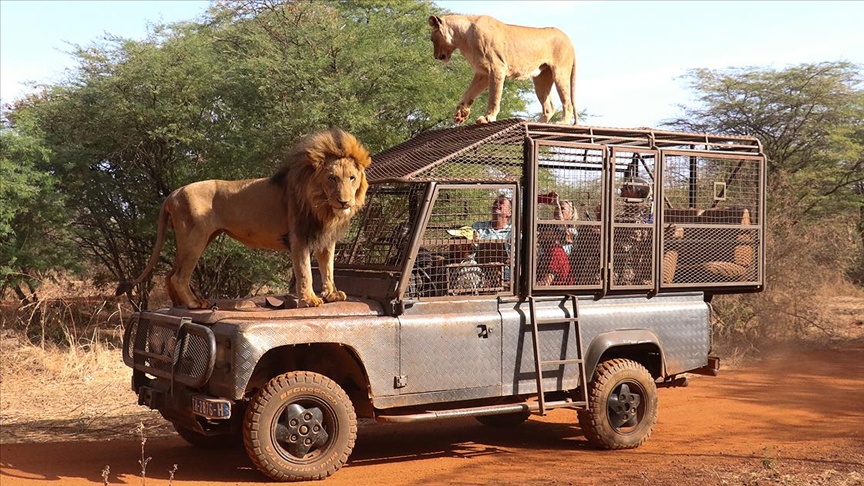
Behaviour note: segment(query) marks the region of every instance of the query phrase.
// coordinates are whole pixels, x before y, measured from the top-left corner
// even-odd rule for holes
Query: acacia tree
[[[19,103],[10,114],[11,130],[39,138],[51,155],[48,170],[58,178],[60,192],[66,196],[75,237],[85,258],[99,267],[105,281],[134,278],[143,268],[153,247],[157,212],[162,201],[176,187],[198,180],[216,178],[235,179],[267,176],[277,168],[281,155],[303,135],[336,125],[357,135],[373,153],[425,130],[449,125],[455,103],[471,76],[468,64],[459,58],[446,67],[433,59],[426,18],[434,12],[430,3],[414,0],[400,0],[386,3],[294,1],[290,2],[246,1],[215,3],[201,20],[155,27],[146,40],[136,41],[110,36],[73,52],[79,63],[64,83],[44,87],[41,95]],[[200,262],[195,279],[210,297],[236,297],[252,292],[256,285],[279,284],[287,272],[281,253],[248,251],[232,241],[218,241]],[[525,83],[508,84],[502,117],[525,110]],[[136,303],[145,308],[152,281],[148,278],[138,290]],[[28,126],[15,120],[33,120]]]
[[[738,135],[751,135],[759,137],[768,160],[769,198],[793,191],[798,221],[813,221],[837,212],[860,207],[862,203],[860,188],[864,180],[864,95],[860,67],[847,62],[825,62],[814,64],[804,64],[781,70],[758,68],[736,68],[718,71],[705,69],[692,70],[686,77],[697,94],[697,107],[683,107],[684,113],[682,117],[664,122],[667,126],[695,132],[717,132]]]
[[[222,54],[231,58],[232,79],[244,79],[253,74],[255,94],[244,89],[244,101],[254,100],[256,114],[267,117],[270,124],[262,129],[274,132],[267,140],[279,140],[286,131],[302,133],[309,125],[324,127],[337,125],[350,128],[373,152],[387,148],[427,130],[452,126],[453,110],[473,75],[471,68],[461,56],[454,56],[453,62],[445,65],[434,59],[427,18],[431,14],[442,14],[427,2],[410,0],[379,2],[360,1],[334,2],[267,0],[239,0],[222,2],[222,9],[212,11],[213,17],[232,26],[218,33],[217,40]],[[508,83],[502,101],[502,118],[523,112],[528,104],[523,97],[532,88],[528,82]]]
[[[862,282],[864,227],[864,93],[860,67],[846,62],[824,62],[793,66],[781,70],[748,67],[723,70],[696,69],[685,76],[696,93],[696,106],[683,107],[683,115],[664,124],[670,127],[695,132],[716,132],[737,135],[752,135],[760,138],[768,163],[766,258],[767,291],[763,294],[722,298],[718,309],[727,316],[731,333],[753,332],[764,336],[775,337],[818,324],[821,293],[817,283],[824,281],[827,287],[850,276]]]

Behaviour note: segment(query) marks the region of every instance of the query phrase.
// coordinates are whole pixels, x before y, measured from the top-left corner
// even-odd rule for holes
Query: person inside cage
[[[569,258],[563,247],[567,232],[566,228],[556,225],[545,224],[538,227],[537,270],[537,286],[562,285],[573,285]]]
[[[618,262],[614,277],[616,285],[649,285],[651,281],[651,258],[652,232],[647,228],[620,227],[615,230],[615,242],[613,259]],[[653,205],[651,183],[640,177],[629,177],[624,179],[620,189],[620,200],[615,206],[615,223],[636,223],[649,224],[653,223]]]
[[[471,227],[465,226],[455,229],[446,230],[448,234],[455,237],[455,242],[451,246],[448,268],[449,289],[454,293],[477,293],[483,285],[483,273],[475,258],[479,234]]]
[[[509,242],[511,234],[511,225],[512,207],[510,199],[503,194],[496,197],[491,207],[491,220],[475,222],[471,227],[477,231],[479,239],[484,240],[503,240]]]
[[[572,202],[568,200],[560,198],[557,192],[553,191],[546,194],[542,194],[537,197],[538,204],[548,204],[553,206],[553,218],[564,221],[578,221],[578,215]],[[567,255],[571,255],[574,242],[579,233],[575,225],[567,225],[564,234],[564,239],[562,246]]]
[[[511,227],[512,205],[509,197],[500,193],[492,203],[490,219],[485,221],[478,221],[472,224],[471,228],[476,231],[479,240],[493,240],[502,242],[508,261],[512,258],[511,245]],[[504,270],[504,281],[510,281],[510,267],[508,263]]]

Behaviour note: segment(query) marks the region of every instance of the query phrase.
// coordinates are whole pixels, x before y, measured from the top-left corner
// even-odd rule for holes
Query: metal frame
[[[610,293],[635,292],[651,295],[663,290],[703,289],[711,293],[761,290],[764,284],[765,184],[765,161],[761,145],[756,137],[699,134],[648,129],[628,129],[536,123],[513,119],[485,124],[429,131],[374,156],[374,162],[366,173],[370,183],[389,182],[430,183],[439,185],[465,183],[514,184],[525,193],[513,199],[521,199],[522,210],[514,209],[512,223],[516,229],[523,223],[531,226],[522,229],[522,238],[515,238],[516,258],[525,259],[525,268],[514,261],[514,273],[524,268],[528,275],[513,275],[514,289],[522,298],[537,293],[594,293],[597,299]],[[668,202],[663,183],[668,156],[700,158],[749,160],[760,165],[759,197],[758,220],[753,226],[759,230],[754,234],[756,275],[740,281],[709,280],[691,283],[665,282],[664,276],[670,269],[664,261],[668,226],[662,221]],[[535,285],[538,257],[536,243],[538,226],[536,200],[538,190],[538,168],[541,163],[540,153],[544,147],[582,148],[603,152],[601,182],[604,186],[600,206],[605,222],[577,222],[580,226],[600,226],[600,278],[598,283],[582,275],[579,281],[590,284],[541,286]],[[611,272],[615,267],[613,247],[615,230],[628,225],[612,221],[617,202],[614,196],[616,163],[614,155],[621,152],[651,154],[654,158],[654,224],[651,228],[651,284],[616,283]],[[410,269],[418,246],[414,240],[411,251],[412,260],[402,265],[403,274]],[[695,206],[696,184],[696,180],[692,180],[688,206]],[[404,280],[399,283],[399,299],[404,296],[407,284]],[[428,213],[428,203],[422,210]],[[593,267],[585,270],[593,273]]]
[[[702,283],[701,282],[685,283],[663,282],[663,276],[667,269],[663,253],[667,248],[668,226],[665,222],[666,212],[671,209],[662,204],[657,209],[657,222],[660,226],[658,248],[656,258],[659,276],[659,290],[689,290],[711,288],[714,293],[726,293],[759,291],[764,287],[765,269],[764,240],[766,232],[766,220],[765,215],[767,194],[765,190],[767,178],[765,160],[760,143],[758,154],[737,152],[733,153],[714,152],[703,150],[660,150],[658,185],[663,188],[663,179],[666,169],[667,156],[715,158],[748,161],[752,161],[758,165],[760,194],[757,208],[758,221],[748,226],[729,224],[708,224],[688,223],[686,228],[728,229],[732,230],[746,228],[755,229],[757,236],[755,247],[754,262],[756,274],[754,279],[742,282],[738,281]],[[689,199],[692,203],[696,197],[692,181]],[[691,181],[696,179],[691,173]]]
[[[658,245],[657,230],[658,224],[656,220],[657,209],[658,181],[657,177],[660,158],[660,152],[656,150],[619,146],[611,146],[609,150],[610,181],[607,196],[610,202],[608,239],[609,243],[607,260],[609,269],[608,280],[607,278],[609,291],[631,290],[654,291],[657,280],[657,263]],[[616,161],[616,153],[625,152],[637,154],[649,154],[653,156],[655,161],[652,177],[652,188],[651,213],[655,219],[652,223],[616,222],[617,206],[621,201],[616,195],[615,178],[614,174],[618,172]],[[633,231],[648,231],[650,243],[649,247],[650,267],[648,274],[651,280],[651,284],[617,284],[612,274],[617,268],[615,260],[616,228],[629,228]]]
[[[609,151],[604,145],[546,140],[530,140],[531,154],[530,160],[531,168],[527,170],[528,180],[526,184],[525,211],[526,224],[530,224],[530,231],[526,232],[525,245],[531,251],[526,251],[526,255],[529,259],[526,267],[530,273],[525,280],[526,295],[533,295],[537,292],[544,293],[554,292],[558,293],[576,290],[584,290],[600,292],[605,289],[608,278],[608,229],[603,217],[598,222],[575,222],[576,227],[591,226],[599,226],[599,241],[600,279],[597,284],[583,285],[563,285],[535,286],[538,261],[537,246],[535,242],[539,224],[555,224],[555,220],[539,220],[536,215],[537,196],[539,188],[540,147],[544,146],[601,151],[603,159],[597,168],[600,174],[601,198],[601,214],[605,216],[607,212],[606,206],[608,197],[609,173],[608,169],[609,161]]]

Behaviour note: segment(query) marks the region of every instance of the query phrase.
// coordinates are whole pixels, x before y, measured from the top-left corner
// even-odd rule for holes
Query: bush
[[[837,215],[812,224],[804,224],[794,217],[795,211],[781,201],[775,201],[777,208],[770,212],[766,240],[766,276],[765,289],[763,293],[718,296],[713,302],[717,320],[714,331],[715,339],[722,348],[757,349],[771,343],[780,344],[795,340],[832,336],[830,317],[825,308],[828,301],[844,293],[856,293],[856,288],[848,276],[856,266],[862,252],[861,241],[857,238],[855,227],[857,221],[849,213]]]

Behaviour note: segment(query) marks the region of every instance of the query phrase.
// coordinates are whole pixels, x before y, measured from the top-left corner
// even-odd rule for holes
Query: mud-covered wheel
[[[578,411],[579,423],[589,443],[603,449],[624,449],[635,448],[645,442],[650,435],[656,422],[658,402],[656,386],[649,372],[640,363],[627,359],[612,359],[599,364],[589,385],[588,402],[589,409]]]
[[[257,468],[272,479],[282,481],[294,481],[323,479],[333,474],[347,461],[356,440],[357,422],[354,408],[347,394],[332,380],[317,373],[298,371],[283,374],[271,379],[251,400],[244,416],[243,431],[243,440],[248,455]]]
[[[173,427],[179,436],[190,445],[204,449],[216,449],[236,447],[243,443],[239,434],[205,435],[199,433],[172,422]]]
[[[482,424],[487,426],[504,428],[517,426],[523,423],[530,417],[530,411],[520,411],[511,413],[492,415],[476,416],[476,420]]]

